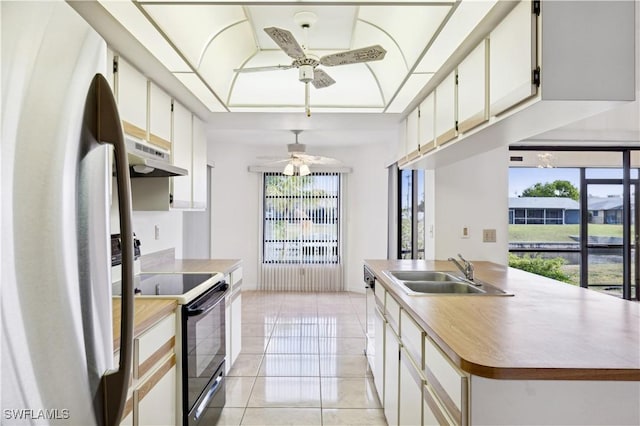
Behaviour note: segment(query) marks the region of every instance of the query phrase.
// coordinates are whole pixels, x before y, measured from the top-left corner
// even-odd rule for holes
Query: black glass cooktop
[[[141,295],[179,296],[185,294],[195,288],[214,277],[214,274],[193,274],[171,273],[143,273],[134,277],[134,285],[135,293]],[[117,290],[121,295],[121,290]]]

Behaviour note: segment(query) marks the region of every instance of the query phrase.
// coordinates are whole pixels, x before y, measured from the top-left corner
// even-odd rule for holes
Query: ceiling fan
[[[316,67],[320,65],[327,66],[335,66],[383,60],[386,50],[379,45],[374,45],[357,49],[349,50],[318,57],[308,52],[307,36],[309,28],[316,22],[317,18],[315,12],[297,12],[293,20],[302,28],[305,40],[302,47],[290,31],[275,27],[264,28],[264,30],[287,55],[293,59],[291,64],[234,69],[235,72],[256,72],[278,70],[287,70],[296,67],[299,71],[299,80],[305,84],[305,113],[310,117],[309,94],[309,83],[313,84],[316,89],[326,88],[336,82],[322,69]]]
[[[298,142],[298,137],[302,130],[290,130],[295,136],[295,143],[289,144],[287,145],[289,158],[277,160],[268,164],[274,164],[286,163],[283,174],[288,176],[292,176],[296,174],[300,176],[305,176],[311,173],[309,165],[314,164],[333,165],[342,163],[338,160],[327,157],[311,155],[306,153],[306,145]],[[264,159],[273,157],[260,157]]]

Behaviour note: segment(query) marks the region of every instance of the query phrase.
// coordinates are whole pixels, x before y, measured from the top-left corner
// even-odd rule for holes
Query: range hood
[[[126,143],[130,168],[130,175],[132,178],[137,177],[157,177],[184,176],[188,175],[188,170],[170,164],[169,152],[165,151],[142,140],[126,134]]]

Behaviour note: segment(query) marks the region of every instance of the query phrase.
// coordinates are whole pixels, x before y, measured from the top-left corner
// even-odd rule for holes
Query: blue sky
[[[509,197],[515,197],[521,195],[523,190],[537,183],[548,183],[558,180],[566,180],[570,182],[579,189],[580,175],[579,169],[575,168],[509,168]],[[589,185],[589,195],[603,197],[610,195],[622,195],[622,190],[621,186],[615,185]],[[621,177],[622,169],[589,169],[587,172],[587,177],[596,178],[617,178]],[[632,171],[632,176],[637,175],[637,171]]]

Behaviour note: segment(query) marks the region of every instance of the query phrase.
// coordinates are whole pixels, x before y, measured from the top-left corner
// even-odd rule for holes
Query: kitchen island
[[[384,352],[382,368],[374,369],[376,385],[385,388],[382,394],[389,423],[416,421],[427,424],[431,418],[437,423],[482,424],[640,424],[640,304],[623,300],[489,262],[474,262],[476,278],[500,288],[514,296],[460,295],[430,295],[410,296],[385,272],[409,270],[457,271],[452,262],[409,260],[368,260],[364,263],[376,276],[376,299],[382,324],[376,327],[376,364],[380,363],[379,355]],[[411,409],[407,395],[411,388],[422,395],[419,417],[413,407],[415,417],[401,413]],[[393,360],[396,349],[399,353],[400,362]],[[382,347],[379,334],[384,335]]]

